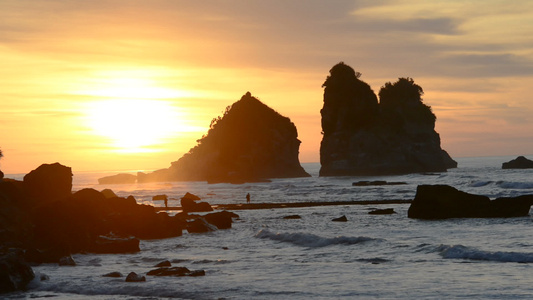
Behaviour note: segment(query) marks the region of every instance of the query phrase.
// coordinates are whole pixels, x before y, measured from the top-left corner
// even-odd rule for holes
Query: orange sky
[[[0,146],[5,156],[0,162],[1,169],[6,173],[26,173],[43,163],[60,162],[73,168],[74,172],[104,170],[151,170],[167,167],[189,150],[206,131],[211,121],[248,91],[295,123],[301,140],[300,157],[301,162],[315,162],[319,160],[320,118],[323,96],[322,84],[332,66],[341,60],[363,74],[361,79],[370,84],[376,93],[385,82],[409,75],[425,90],[424,100],[435,112],[442,145],[452,156],[528,155],[533,153],[533,103],[528,85],[533,77],[533,1],[521,1],[342,1],[88,1],[0,0],[0,11]]]

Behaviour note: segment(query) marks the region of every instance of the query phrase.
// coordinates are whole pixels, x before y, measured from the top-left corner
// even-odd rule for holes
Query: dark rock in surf
[[[346,217],[346,216],[343,215],[343,216],[336,218],[332,219],[332,221],[337,222],[346,222],[348,221]]]
[[[378,181],[360,181],[352,183],[352,186],[375,186],[394,185],[405,185],[408,183],[404,182],[396,182]]]
[[[164,267],[169,267],[171,266],[171,262],[167,260],[163,261],[155,265],[155,267],[159,268]]]
[[[482,210],[488,206],[490,202],[489,198],[485,196],[471,194],[460,191],[448,185],[419,185],[414,199],[408,211],[408,218],[433,219],[455,218],[482,217]]]
[[[502,165],[502,169],[526,169],[533,168],[533,161],[528,159],[524,156],[520,156],[515,159],[508,162],[503,163]]]
[[[123,277],[123,275],[119,272],[112,272],[102,275],[102,277],[106,277],[117,278]]]
[[[487,196],[475,195],[460,191],[450,186],[444,185],[421,185],[417,187],[417,192],[414,199],[409,208],[408,213],[408,218],[429,219],[462,218],[520,217],[528,215],[533,201],[533,195],[525,195],[517,197],[498,198],[492,201]]]
[[[136,183],[137,179],[137,175],[122,173],[120,174],[103,177],[98,179],[98,183],[103,185],[104,184],[131,184]]]
[[[207,181],[211,183],[224,182],[232,183],[255,182],[271,178],[310,177],[301,166],[298,157],[300,142],[297,137],[297,131],[295,126],[288,118],[281,115],[254,97],[248,92],[238,101],[226,109],[224,115],[213,120],[207,135],[198,140],[198,144],[177,161],[172,163],[171,168],[159,170],[149,174],[138,173],[138,182],[153,181]]]
[[[223,212],[218,212],[207,214],[204,217],[207,222],[215,226],[219,229],[228,229],[232,227],[233,218],[237,218],[239,217],[236,213],[225,211],[221,211]]]
[[[65,256],[60,258],[58,264],[61,266],[76,266],[76,263],[72,257],[72,256],[68,255],[70,256]]]
[[[130,253],[135,253],[140,251],[140,240],[134,237],[122,237],[112,236],[101,236],[97,237],[88,251],[94,253],[107,254]]]
[[[301,219],[301,216],[299,215],[287,215],[289,216],[284,216],[283,219]]]
[[[386,209],[376,209],[369,212],[368,214],[375,215],[381,215],[394,214],[396,213],[393,208],[388,208]]]
[[[10,252],[4,254],[0,256],[0,294],[12,292],[26,289],[26,286],[34,279],[35,275],[31,267],[25,261],[20,253],[14,252]]]
[[[204,233],[217,230],[216,226],[210,224],[202,217],[198,217],[200,218],[197,218],[192,221],[187,222],[186,226],[186,230],[190,233]]]
[[[339,63],[330,70],[330,74],[324,83],[324,104],[321,111],[323,136],[320,151],[320,176],[343,176],[399,174],[429,172],[443,172],[450,168],[455,168],[457,164],[440,146],[440,137],[434,130],[436,118],[429,107],[422,102],[422,88],[409,78],[401,78],[395,83],[386,83],[379,93],[380,103],[369,85],[359,79],[360,74],[344,63]]]
[[[205,276],[205,271],[203,270],[194,270],[192,271],[185,267],[163,267],[156,269],[152,270],[147,273],[148,276],[172,276],[176,277],[189,276],[193,277],[200,276]]]
[[[134,272],[130,272],[127,276],[125,280],[127,282],[145,282],[146,280],[145,276],[138,275],[138,274]]]

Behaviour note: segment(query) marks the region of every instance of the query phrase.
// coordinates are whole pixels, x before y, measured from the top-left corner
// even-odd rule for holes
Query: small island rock
[[[344,63],[339,63],[332,68],[324,84],[324,104],[321,111],[323,136],[320,149],[320,176],[347,176],[400,174],[430,172],[443,172],[458,165],[441,147],[439,134],[434,130],[436,118],[430,107],[422,103],[423,90],[410,78],[401,78],[395,83],[386,83],[379,93],[380,103],[369,85],[358,78],[360,74]]]
[[[254,97],[248,92],[238,101],[227,108],[222,117],[213,119],[207,134],[198,140],[198,144],[177,161],[173,162],[170,168],[159,170],[149,174],[139,173],[137,177],[139,182],[159,181],[207,181],[211,183],[225,182],[230,183],[238,183],[264,181],[268,178],[310,177],[301,166],[298,158],[300,142],[297,138],[297,131],[295,126],[288,118],[281,115]]]
[[[520,156],[515,159],[508,162],[503,163],[502,165],[502,169],[526,169],[533,168],[533,161],[528,159],[524,156]]]

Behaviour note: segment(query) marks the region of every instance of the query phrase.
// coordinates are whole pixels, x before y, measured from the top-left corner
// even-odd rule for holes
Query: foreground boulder
[[[362,75],[343,63],[339,63],[330,70],[330,74],[324,83],[324,104],[321,111],[323,136],[320,149],[320,176],[347,176],[399,174],[433,172],[443,172],[458,165],[441,147],[439,134],[434,130],[436,118],[429,107],[422,102],[423,89],[410,78],[401,78],[395,83],[386,83],[379,93],[380,103],[369,85],[358,78]]]
[[[34,272],[28,264],[24,260],[21,255],[15,252],[10,252],[0,256],[0,293],[6,293],[25,289],[27,285],[35,276]]]
[[[281,115],[254,97],[248,92],[238,101],[226,109],[224,115],[213,120],[207,134],[199,140],[197,145],[167,169],[159,170],[149,174],[139,173],[137,176],[138,182],[155,181],[199,181],[237,183],[262,181],[269,178],[310,177],[301,166],[298,157],[300,143],[295,125],[288,118]]]
[[[508,162],[503,163],[502,165],[502,169],[526,169],[533,168],[533,161],[528,159],[524,156],[520,156],[515,159]]]
[[[533,203],[533,195],[526,195],[517,197],[499,198],[492,201],[486,196],[471,194],[460,191],[450,186],[444,185],[421,185],[417,187],[417,192],[414,199],[409,208],[408,213],[408,218],[429,219],[466,218],[516,217],[527,216]]]

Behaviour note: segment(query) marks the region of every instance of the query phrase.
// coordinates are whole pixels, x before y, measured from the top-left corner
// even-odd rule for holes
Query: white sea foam
[[[463,259],[485,261],[506,262],[529,263],[533,263],[533,253],[513,252],[507,252],[497,251],[495,252],[479,250],[471,247],[467,247],[462,245],[442,245],[437,248],[443,258],[450,259]]]
[[[352,245],[377,240],[373,238],[361,236],[357,237],[339,236],[331,238],[320,237],[320,236],[313,234],[300,232],[292,233],[274,233],[270,231],[263,229],[256,234],[255,237],[263,239],[271,239],[271,240],[289,243],[300,246],[312,248],[323,247],[334,245]]]

